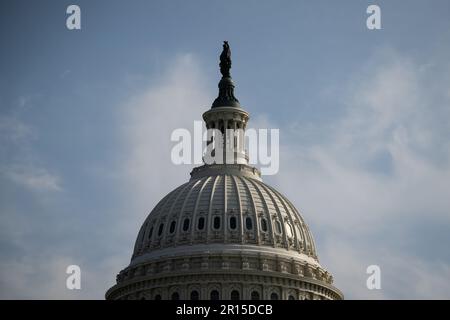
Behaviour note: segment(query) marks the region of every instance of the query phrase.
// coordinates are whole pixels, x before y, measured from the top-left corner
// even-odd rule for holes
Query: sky
[[[218,61],[223,39],[230,42],[233,61],[232,72],[237,97],[251,116],[251,128],[280,128],[280,171],[262,179],[288,197],[302,213],[314,236],[321,264],[334,275],[335,284],[348,299],[450,299],[450,71],[450,4],[447,0],[252,1],[40,1],[4,0],[0,5],[0,299],[103,299],[105,291],[115,283],[115,275],[129,263],[138,228],[161,197],[188,180],[192,165],[174,165],[170,160],[170,133],[177,128],[193,129],[193,120],[199,120],[217,95]],[[81,290],[66,289],[66,267],[72,264],[81,266]],[[76,3],[81,9],[81,30],[66,29],[66,7]],[[381,7],[381,30],[366,29],[367,7],[373,3]],[[379,265],[381,272],[381,290],[369,290],[366,285],[368,265]]]

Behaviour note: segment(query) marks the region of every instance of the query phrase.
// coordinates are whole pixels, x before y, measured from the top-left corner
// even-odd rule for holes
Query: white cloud
[[[26,139],[30,139],[34,137],[33,130],[28,126],[14,117],[10,116],[0,116],[0,139],[2,139],[3,143],[12,142],[17,143]],[[26,102],[21,102],[20,105],[24,104]]]
[[[42,168],[37,168],[30,166],[25,167],[23,166],[15,166],[11,167],[2,168],[1,172],[6,176],[13,182],[20,185],[25,187],[32,191],[42,192],[55,191],[62,191],[59,177],[53,174],[49,173],[46,169]]]
[[[450,127],[447,121],[450,117],[450,100],[447,93],[450,81],[440,74],[449,67],[438,62],[425,68],[420,64],[393,51],[375,56],[369,69],[355,76],[347,88],[340,87],[341,92],[349,92],[337,98],[338,107],[345,107],[346,112],[332,124],[316,124],[315,132],[327,131],[327,139],[309,141],[303,146],[290,141],[282,146],[280,174],[272,179],[300,209],[304,210],[307,221],[321,230],[320,236],[324,239],[318,255],[335,276],[342,290],[351,298],[450,298],[450,292],[447,287],[450,280],[447,261],[440,261],[439,251],[434,252],[435,261],[429,261],[420,250],[401,251],[398,244],[392,242],[395,235],[389,233],[405,233],[400,235],[405,243],[417,238],[418,234],[409,234],[413,224],[422,221],[434,221],[450,228],[450,199],[447,194],[450,189]],[[391,285],[379,292],[369,292],[365,287],[365,267],[384,262],[385,281]],[[438,286],[439,290],[427,290],[423,287],[427,281]],[[303,134],[302,127],[296,126],[298,133],[288,132],[293,136]],[[422,285],[413,285],[419,279]],[[312,132],[304,132],[310,137]]]
[[[0,157],[0,174],[3,178],[7,178],[9,183],[14,183],[26,188],[30,191],[47,192],[62,191],[60,179],[56,174],[50,173],[48,169],[37,164],[38,155],[34,149],[33,151],[32,143],[37,137],[36,130],[21,120],[18,115],[9,116],[3,115],[0,118],[0,150],[2,153]],[[25,109],[30,102],[28,98],[20,97],[17,109]]]
[[[127,185],[131,197],[129,201],[136,204],[135,211],[137,215],[142,217],[150,209],[167,193],[189,179],[189,172],[192,166],[182,165],[175,165],[171,163],[171,150],[175,143],[170,140],[172,131],[177,128],[186,128],[192,133],[195,120],[201,120],[202,113],[208,110],[212,100],[205,88],[205,78],[198,63],[193,55],[185,54],[177,57],[166,72],[158,82],[152,85],[141,94],[130,101],[122,108],[120,115],[124,122],[123,133],[123,151],[126,155],[123,178]]]
[[[40,231],[34,219],[43,219],[33,216],[28,219],[25,211],[19,211],[13,207],[6,207],[1,217],[3,229],[11,227],[5,236],[7,240],[7,246],[23,253],[23,258],[11,253],[0,262],[0,298],[62,299],[89,298],[103,299],[106,290],[115,283],[115,275],[129,263],[134,241],[140,225],[149,212],[165,194],[188,180],[190,167],[171,165],[170,158],[171,143],[170,136],[173,129],[182,127],[193,130],[193,120],[200,120],[202,112],[208,110],[214,96],[208,96],[205,87],[205,77],[193,55],[185,54],[177,57],[162,77],[158,77],[139,95],[132,98],[118,110],[118,116],[123,126],[121,130],[122,138],[117,147],[124,164],[117,172],[112,168],[105,168],[104,173],[111,179],[110,172],[116,172],[113,177],[118,189],[123,189],[123,198],[127,200],[119,217],[116,213],[104,213],[107,220],[98,231],[95,226],[93,240],[98,234],[117,235],[116,239],[121,239],[129,242],[128,250],[120,250],[127,245],[111,244],[111,241],[99,242],[103,245],[108,242],[114,249],[109,246],[97,249],[110,251],[111,258],[104,259],[104,253],[98,253],[102,261],[93,261],[85,256],[77,257],[74,252],[80,252],[79,245],[70,236],[59,243],[42,249],[41,255],[34,254],[28,241]],[[30,137],[34,137],[24,124],[16,120],[0,122],[8,134],[8,147],[15,152],[19,161],[13,165],[6,159],[0,167],[0,173],[5,183],[14,183],[34,192],[53,192],[63,190],[60,177],[33,162],[37,157],[30,146]],[[82,291],[70,291],[65,288],[65,268],[71,264],[79,264],[82,270]],[[71,217],[66,230],[69,236],[72,229],[71,223],[78,224],[89,232],[93,226],[86,226],[84,222]],[[73,209],[66,208],[55,218],[54,223],[62,223],[59,219]],[[56,208],[45,207],[47,211],[45,219],[52,217]],[[55,236],[52,231],[43,238]],[[63,198],[70,198],[69,189]],[[47,202],[39,205],[46,206]]]

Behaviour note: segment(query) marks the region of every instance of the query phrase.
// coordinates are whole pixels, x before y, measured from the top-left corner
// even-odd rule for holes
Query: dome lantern
[[[212,162],[204,164],[219,164],[223,166],[215,168],[222,170],[230,170],[235,169],[237,164],[243,170],[247,172],[254,171],[254,175],[258,178],[260,177],[259,171],[255,168],[248,166],[249,157],[245,145],[245,131],[249,118],[249,113],[242,108],[238,100],[234,95],[234,85],[230,75],[231,61],[231,50],[228,41],[224,41],[222,53],[220,55],[220,70],[222,77],[219,83],[219,94],[213,103],[211,109],[207,111],[202,115],[207,129],[217,129],[220,137],[216,136],[209,132],[207,145],[210,145],[213,150],[212,154],[214,158]],[[194,169],[193,173],[198,170]]]

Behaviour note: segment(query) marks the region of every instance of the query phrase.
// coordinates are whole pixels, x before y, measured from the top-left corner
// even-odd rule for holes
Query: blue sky
[[[218,61],[222,40],[229,40],[233,54],[232,75],[236,85],[236,95],[252,116],[251,123],[257,127],[280,128],[281,160],[279,175],[265,177],[265,181],[279,189],[301,210],[316,239],[321,263],[330,270],[347,298],[450,298],[450,255],[448,249],[450,225],[450,122],[450,2],[445,1],[164,1],[1,1],[0,8],[0,298],[102,298],[106,289],[114,283],[115,274],[128,263],[140,224],[159,199],[189,178],[190,166],[174,166],[170,161],[170,131],[180,127],[191,129],[215,98],[219,78]],[[82,269],[82,290],[65,290],[65,267],[77,263]],[[366,266],[378,263],[382,271],[382,289],[370,291],[365,287]],[[65,24],[67,6],[74,2],[81,7],[82,30],[68,31]],[[381,6],[382,30],[371,31],[366,28],[366,8],[370,3]]]

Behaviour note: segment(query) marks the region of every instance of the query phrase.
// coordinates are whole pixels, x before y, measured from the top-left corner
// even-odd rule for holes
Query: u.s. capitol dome
[[[260,170],[248,165],[248,155],[235,149],[232,156],[235,161],[230,164],[207,164],[193,169],[189,181],[173,190],[160,201],[146,218],[138,234],[130,264],[117,275],[117,283],[106,292],[106,299],[230,300],[269,300],[342,299],[343,295],[333,284],[333,276],[320,265],[312,235],[300,213],[288,199],[272,187],[262,182]],[[234,95],[234,85],[229,72],[231,65],[231,52],[226,41],[219,62],[223,76],[219,84],[219,95],[210,109],[202,115],[208,129],[218,129],[223,135],[223,141],[227,141],[228,129],[245,129],[250,115],[243,109]]]

